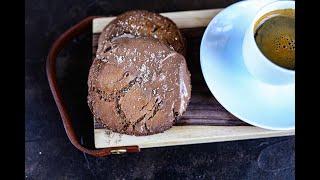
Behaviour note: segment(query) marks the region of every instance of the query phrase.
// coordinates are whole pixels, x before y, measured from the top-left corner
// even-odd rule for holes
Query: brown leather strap
[[[81,151],[94,156],[99,157],[105,156],[110,154],[113,152],[117,153],[117,150],[121,149],[125,149],[125,152],[139,152],[140,150],[138,146],[122,147],[113,148],[97,149],[88,149],[82,146],[79,141],[74,130],[72,125],[71,118],[66,110],[66,108],[56,81],[56,60],[57,56],[61,50],[70,40],[84,32],[92,24],[92,20],[98,16],[92,16],[84,19],[80,22],[69,29],[60,36],[54,43],[51,48],[47,58],[46,67],[47,78],[48,78],[50,88],[57,106],[60,113],[65,130],[68,137],[71,142],[75,147]]]

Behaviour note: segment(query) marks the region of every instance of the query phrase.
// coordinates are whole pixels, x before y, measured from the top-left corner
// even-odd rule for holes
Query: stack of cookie
[[[162,132],[172,127],[176,119],[185,111],[191,96],[191,87],[190,76],[184,56],[185,52],[185,41],[175,23],[169,19],[158,14],[145,11],[129,11],[119,16],[107,25],[102,32],[99,39],[97,53],[90,69],[88,80],[88,103],[91,111],[95,119],[109,129],[115,132],[133,135],[149,135]]]

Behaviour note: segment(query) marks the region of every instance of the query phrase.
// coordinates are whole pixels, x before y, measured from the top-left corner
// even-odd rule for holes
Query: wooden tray
[[[165,13],[161,13],[162,15],[170,18],[176,23],[187,40],[187,58],[188,67],[191,73],[192,85],[192,92],[191,101],[186,111],[178,122],[171,129],[159,134],[139,137],[119,134],[105,129],[101,124],[94,122],[94,129],[95,147],[100,148],[126,146],[137,146],[140,148],[145,148],[166,146],[190,144],[224,141],[248,139],[295,135],[295,130],[283,131],[275,131],[267,130],[251,126],[243,122],[224,109],[216,100],[208,89],[201,73],[199,58],[200,46],[201,39],[204,32],[205,28],[210,21],[221,9],[211,9],[207,10],[187,11]],[[103,17],[94,19],[92,28],[93,36],[93,57],[96,51],[98,38],[102,30],[114,17]]]

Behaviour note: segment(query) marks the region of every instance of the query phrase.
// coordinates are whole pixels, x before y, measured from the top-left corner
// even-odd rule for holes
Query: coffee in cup
[[[279,10],[275,10],[267,13],[261,17],[256,21],[255,28],[255,33],[254,35],[256,43],[261,52],[271,61],[276,64],[280,66],[291,70],[295,70],[295,13],[294,9],[281,9]]]
[[[244,63],[249,73],[258,81],[272,85],[285,85],[294,84],[295,80],[295,14],[294,16],[295,8],[295,2],[283,0],[281,1],[275,1],[266,5],[257,11],[246,31],[243,41],[243,48],[242,46]]]

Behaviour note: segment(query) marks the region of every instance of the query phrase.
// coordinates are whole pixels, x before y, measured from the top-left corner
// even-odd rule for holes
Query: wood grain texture
[[[160,147],[165,146],[182,145],[215,142],[228,141],[250,139],[273,137],[282,136],[287,136],[294,135],[294,130],[286,131],[273,131],[262,129],[257,127],[249,126],[175,126],[168,130],[163,133],[147,136],[143,136],[139,137],[120,134],[118,133],[114,133],[108,130],[102,129],[95,129],[94,133],[95,135],[95,144],[96,148],[125,146],[137,145],[141,148]]]
[[[162,15],[171,19],[176,23],[179,28],[185,28],[202,27],[206,27],[207,25],[214,16],[222,10],[223,9],[209,9],[207,10],[186,11],[175,12],[159,13]],[[95,33],[100,33],[106,25],[114,19],[114,17],[101,17],[103,18],[98,18],[93,20],[93,25],[92,32]]]
[[[99,122],[94,122],[95,148],[137,145],[141,148],[143,148],[189,144],[225,141],[270,137],[294,135],[294,130],[286,131],[271,131],[251,126],[229,113],[214,97],[209,90],[202,75],[200,65],[200,45],[202,36],[206,26],[210,21],[221,9],[213,9],[211,10],[206,10],[183,12],[164,13],[162,14],[170,18],[177,24],[187,41],[187,53],[186,58],[191,75],[192,91],[191,99],[187,110],[171,129],[162,133],[154,135],[140,137],[124,135],[106,130]],[[94,59],[98,43],[98,39],[101,31],[106,24],[111,21],[114,17],[98,18],[93,20],[92,54]]]

